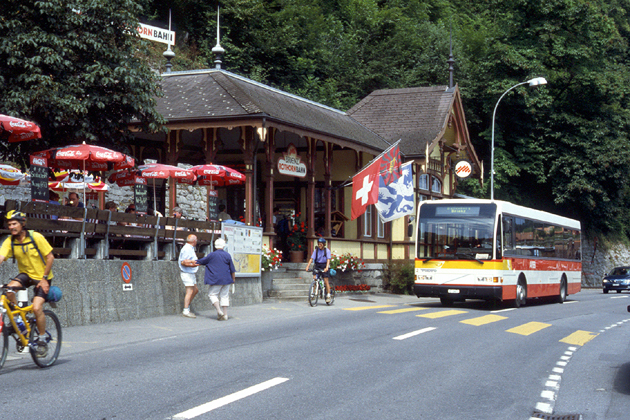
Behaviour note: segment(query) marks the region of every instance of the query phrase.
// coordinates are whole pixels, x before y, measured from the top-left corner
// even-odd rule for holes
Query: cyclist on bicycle
[[[45,334],[46,321],[43,309],[53,276],[51,271],[54,259],[51,246],[41,233],[25,230],[26,214],[13,210],[7,213],[6,217],[11,236],[5,240],[0,248],[0,265],[8,258],[13,257],[18,263],[19,274],[9,282],[8,287],[27,287],[34,286],[35,295],[32,302],[38,331],[41,335]],[[14,304],[18,303],[14,293],[8,293],[9,298]]]
[[[331,252],[326,246],[326,239],[321,237],[317,240],[317,246],[307,264],[306,271],[308,271],[311,264],[314,262],[314,269],[318,269],[323,270],[322,276],[324,277],[326,292],[326,303],[330,303],[331,299],[329,280],[329,267],[331,259]],[[312,279],[316,280],[316,275],[314,274]]]

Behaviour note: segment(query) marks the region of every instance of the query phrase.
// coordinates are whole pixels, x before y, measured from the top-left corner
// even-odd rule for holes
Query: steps
[[[300,300],[307,301],[310,285],[312,281],[312,273],[305,272],[306,263],[283,263],[282,267],[272,272],[273,276],[273,286],[269,293],[269,298],[288,300]]]

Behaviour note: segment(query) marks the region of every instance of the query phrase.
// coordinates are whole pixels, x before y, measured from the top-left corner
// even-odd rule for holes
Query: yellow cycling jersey
[[[34,280],[42,280],[45,269],[45,257],[52,252],[52,247],[44,237],[39,232],[28,232],[22,243],[14,241],[13,248],[18,265],[18,269],[20,273],[24,273]],[[0,255],[3,255],[6,259],[14,257],[11,244],[12,236],[5,240],[0,248]],[[49,279],[53,279],[53,274],[51,270],[48,277]]]

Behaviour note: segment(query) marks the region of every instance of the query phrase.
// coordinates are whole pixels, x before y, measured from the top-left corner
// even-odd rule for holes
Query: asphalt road
[[[445,309],[437,300],[404,296],[367,294],[339,296],[334,305],[311,308],[304,302],[271,302],[245,307],[232,308],[228,322],[217,322],[213,313],[201,313],[197,319],[170,316],[144,320],[64,329],[64,342],[59,362],[50,369],[38,369],[28,355],[19,355],[12,349],[1,373],[0,418],[49,419],[275,419],[531,419],[536,412],[557,415],[576,415],[585,420],[630,418],[630,315],[626,310],[630,294],[603,294],[598,290],[584,290],[562,305],[535,301],[522,308],[494,307],[474,300]]]

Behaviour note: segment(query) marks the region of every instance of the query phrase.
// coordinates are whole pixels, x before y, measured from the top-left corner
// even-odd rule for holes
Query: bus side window
[[[504,255],[514,255],[513,227],[513,218],[508,216],[502,216],[503,236],[503,251]]]

